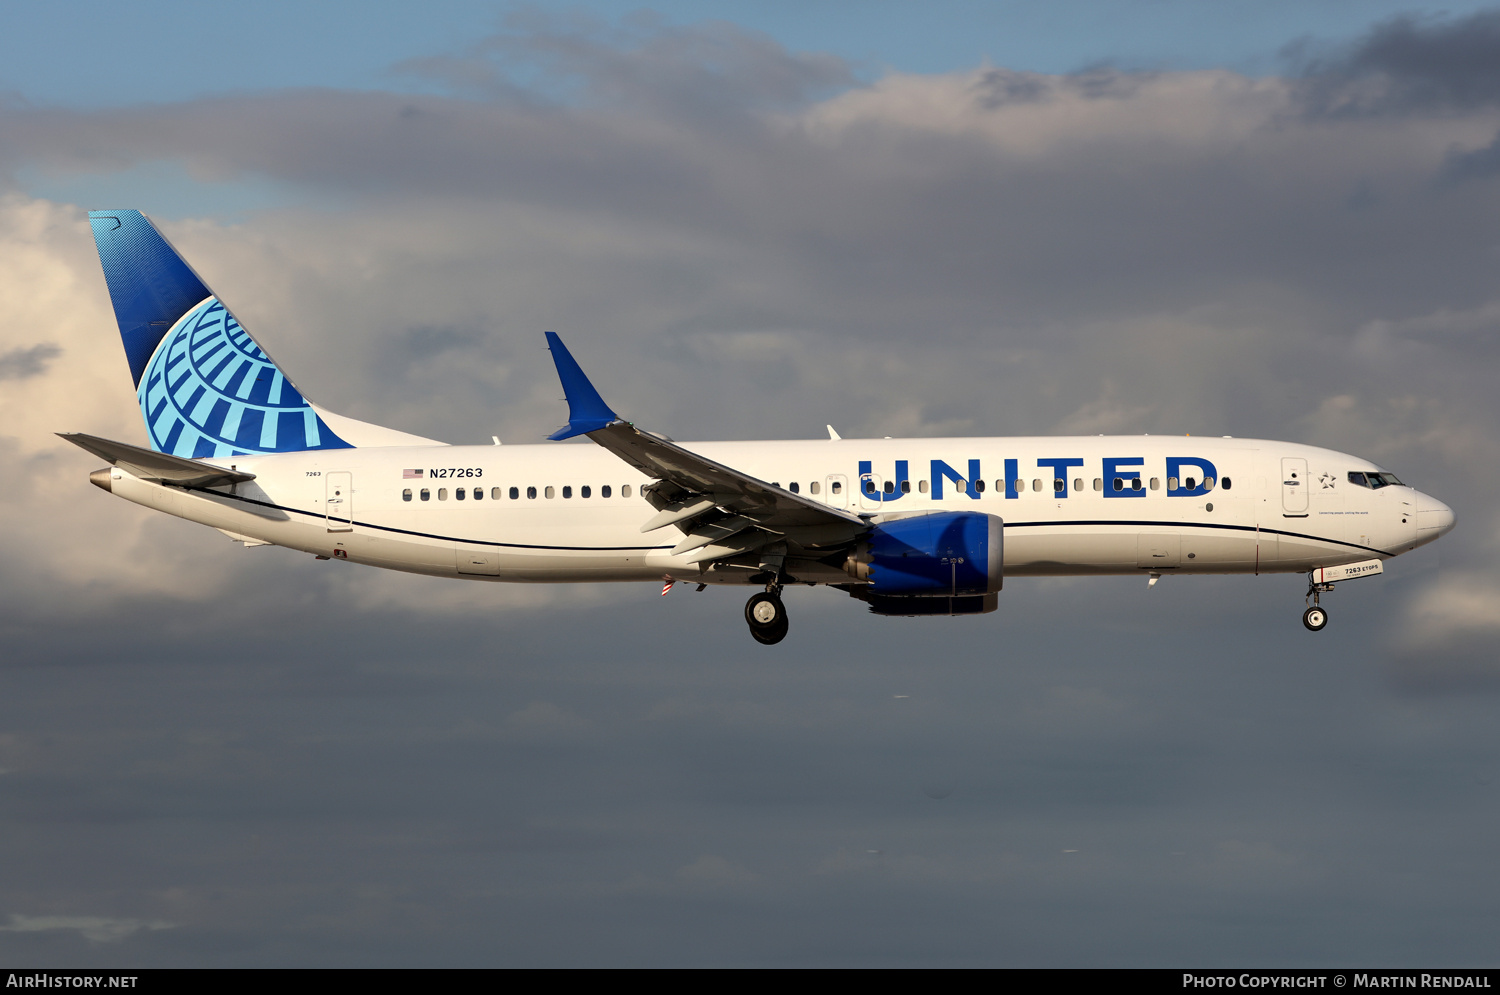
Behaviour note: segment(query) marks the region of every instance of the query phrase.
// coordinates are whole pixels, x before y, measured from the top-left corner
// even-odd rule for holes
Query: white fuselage
[[[1009,575],[1296,572],[1399,554],[1438,537],[1453,523],[1447,507],[1403,484],[1373,489],[1350,483],[1349,473],[1376,471],[1368,461],[1333,451],[1282,442],[1168,435],[684,443],[692,452],[827,504],[882,519],[932,511],[978,511],[1004,519],[1004,572]],[[605,450],[582,443],[514,446],[412,446],[311,451],[222,460],[257,476],[249,483],[190,491],[139,480],[117,467],[110,476],[113,494],[245,538],[350,561],[425,574],[518,582],[680,580],[743,584],[747,574],[704,570],[669,552],[682,535],[674,526],[643,534],[639,527],[656,512],[640,493],[649,480]]]

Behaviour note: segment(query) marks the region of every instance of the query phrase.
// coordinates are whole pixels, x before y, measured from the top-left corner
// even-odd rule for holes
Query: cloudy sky
[[[6,4],[0,15],[0,809],[0,960],[53,965],[1449,965],[1491,963],[1500,920],[1500,571],[1500,6],[1370,2],[748,2],[512,6],[455,0],[408,5],[265,3],[228,11],[185,2]],[[591,586],[534,589],[381,574],[274,548],[242,549],[211,530],[143,511],[87,485],[96,462],[51,434],[71,430],[145,441],[84,211],[123,206],[148,212],[313,399],[336,411],[454,442],[536,442],[565,417],[540,332],[560,331],[618,411],[678,438],[814,438],[829,421],[845,436],[1185,432],[1311,442],[1374,459],[1457,510],[1454,534],[1333,595],[1327,632],[1301,628],[1302,578],[1012,580],[997,613],[977,619],[876,619],[836,591],[791,594],[792,636],[773,649],[749,640],[736,593]]]

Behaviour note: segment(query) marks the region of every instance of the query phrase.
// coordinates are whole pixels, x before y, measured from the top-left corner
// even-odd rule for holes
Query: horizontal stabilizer
[[[183,458],[81,433],[56,433],[62,438],[143,480],[184,487],[202,487],[243,482],[255,479],[255,474],[220,467],[194,460]]]

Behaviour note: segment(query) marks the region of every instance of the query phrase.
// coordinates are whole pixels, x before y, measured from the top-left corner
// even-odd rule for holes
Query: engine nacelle
[[[974,512],[942,512],[897,519],[873,526],[868,536],[846,560],[845,571],[855,578],[869,582],[862,592],[874,598],[962,598],[992,595],[1001,590],[1003,579],[1003,521],[997,516]]]

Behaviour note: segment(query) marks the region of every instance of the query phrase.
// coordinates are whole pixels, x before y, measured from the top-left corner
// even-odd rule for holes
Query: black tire
[[[773,645],[783,640],[788,633],[788,625],[783,615],[782,621],[768,629],[751,628],[751,635],[756,641],[764,645]]]
[[[781,641],[787,633],[789,625],[786,610],[778,595],[768,592],[763,592],[752,596],[746,604],[745,616],[753,637],[760,643],[770,645]]]
[[[1326,610],[1318,606],[1308,607],[1303,616],[1303,624],[1308,630],[1317,632],[1325,628],[1328,622],[1328,614]]]

